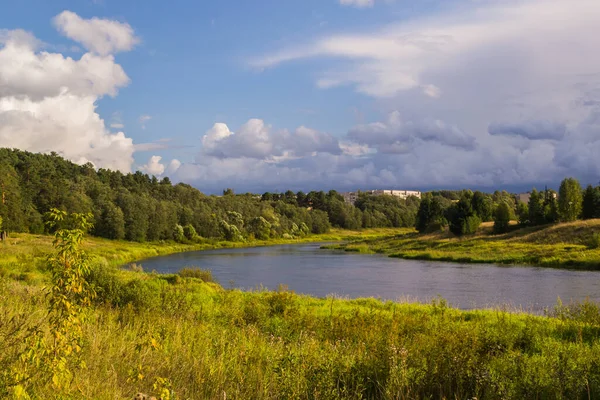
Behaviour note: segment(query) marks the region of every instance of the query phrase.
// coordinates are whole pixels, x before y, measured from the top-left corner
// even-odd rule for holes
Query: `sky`
[[[380,189],[447,189],[478,188],[486,190],[555,186],[566,176],[576,177],[584,184],[598,184],[600,174],[600,0],[238,0],[200,1],[110,0],[21,0],[5,3],[0,14],[0,146],[39,152],[56,152],[73,161],[128,172],[138,171],[190,184],[209,194],[230,188],[238,192]]]

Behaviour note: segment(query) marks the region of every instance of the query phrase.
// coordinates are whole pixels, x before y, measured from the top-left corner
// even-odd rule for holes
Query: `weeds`
[[[177,274],[183,278],[191,278],[198,279],[204,282],[216,282],[213,277],[211,271],[193,267],[188,267],[181,269]]]

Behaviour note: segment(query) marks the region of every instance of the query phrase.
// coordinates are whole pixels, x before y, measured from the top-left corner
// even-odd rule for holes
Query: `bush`
[[[183,243],[185,240],[184,228],[181,225],[177,224],[174,229],[173,232],[173,239],[177,242],[179,243]]]
[[[212,275],[212,272],[209,270],[191,267],[187,267],[182,269],[178,272],[179,276],[186,278],[193,278],[202,280],[204,282],[216,282]]]
[[[190,241],[194,242],[198,241],[199,237],[195,229],[192,224],[187,224],[183,229],[184,237]]]
[[[591,237],[588,240],[587,245],[588,249],[599,249],[600,247],[600,233],[593,233]]]

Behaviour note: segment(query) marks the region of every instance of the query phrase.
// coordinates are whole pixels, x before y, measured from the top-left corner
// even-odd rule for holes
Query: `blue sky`
[[[600,167],[596,156],[600,151],[600,60],[594,38],[600,33],[600,4],[592,0],[497,0],[411,1],[395,0],[179,1],[175,2],[98,0],[59,1],[23,0],[5,5],[0,16],[0,126],[0,145],[34,151],[55,151],[76,162],[92,161],[97,167],[137,170],[190,183],[209,193],[231,186],[240,191],[334,189],[471,187],[496,188],[552,184],[571,174],[586,183],[600,181]]]

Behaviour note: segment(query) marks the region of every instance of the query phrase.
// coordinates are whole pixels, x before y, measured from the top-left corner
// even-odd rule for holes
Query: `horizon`
[[[600,181],[600,65],[595,38],[600,35],[600,3],[593,0],[491,0],[487,2],[427,0],[412,5],[402,0],[312,0],[272,4],[266,1],[201,3],[185,0],[170,6],[151,0],[142,8],[113,0],[51,1],[25,0],[7,5],[0,16],[0,146],[45,153],[54,151],[75,163],[130,172],[138,171],[192,185],[207,193],[219,193],[226,187],[258,193],[292,190],[379,188],[459,190],[463,188],[521,191],[548,185],[555,189],[564,177],[575,176],[584,186]]]

